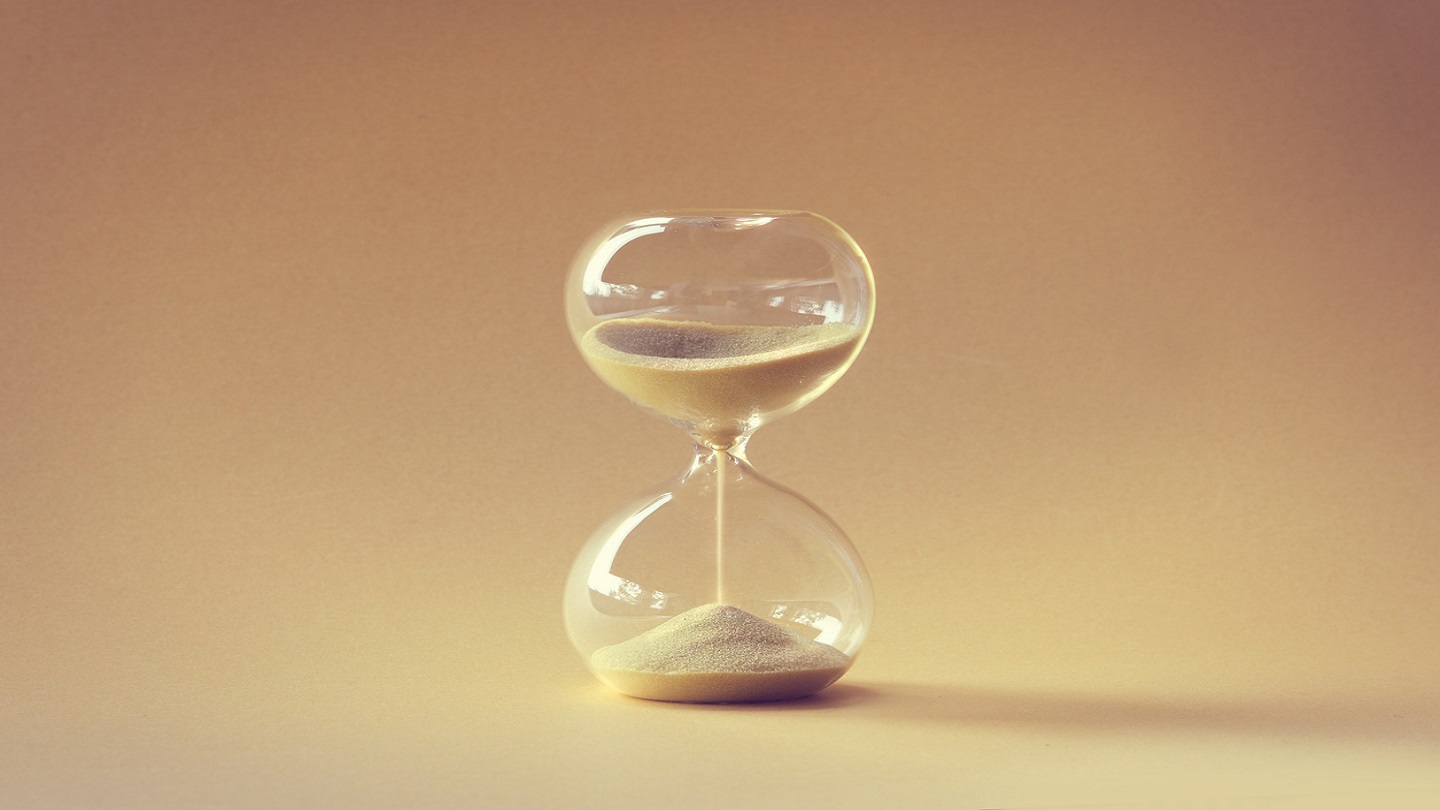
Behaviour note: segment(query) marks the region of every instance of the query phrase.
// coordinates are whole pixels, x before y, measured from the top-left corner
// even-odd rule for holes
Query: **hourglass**
[[[581,549],[565,586],[564,613],[569,638],[597,678],[622,693],[648,699],[691,702],[746,702],[797,698],[820,691],[847,672],[865,638],[873,614],[869,579],[845,532],[807,499],[755,472],[745,453],[754,430],[809,403],[830,387],[852,363],[869,333],[874,311],[873,281],[867,260],[849,235],[824,217],[799,211],[679,212],[627,217],[599,230],[574,261],[566,292],[568,324],[585,361],[601,379],[628,399],[682,428],[692,439],[694,456],[678,476],[638,495],[603,522]]]

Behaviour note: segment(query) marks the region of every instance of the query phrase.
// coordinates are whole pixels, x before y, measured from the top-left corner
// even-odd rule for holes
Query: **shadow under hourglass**
[[[919,724],[1046,730],[1056,732],[1113,733],[1188,731],[1258,737],[1301,736],[1316,738],[1389,740],[1425,744],[1440,751],[1440,707],[1434,699],[1416,695],[1413,699],[1346,694],[1267,698],[1134,695],[1120,693],[1014,690],[904,682],[841,683],[805,700],[750,706],[748,710],[844,710],[858,719]]]
[[[1145,696],[1107,693],[1001,689],[906,682],[839,683],[815,695],[799,699],[760,703],[667,703],[640,700],[610,693],[612,700],[648,705],[669,711],[752,712],[839,712],[858,721],[1089,734],[1125,734],[1139,732],[1197,732],[1261,738],[1304,736],[1312,739],[1371,740],[1420,744],[1440,751],[1440,706],[1432,699],[1383,698],[1352,694],[1290,698],[1225,698],[1186,696]]]

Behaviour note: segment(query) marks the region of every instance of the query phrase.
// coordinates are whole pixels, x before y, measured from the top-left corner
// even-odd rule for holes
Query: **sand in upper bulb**
[[[754,426],[754,419],[797,407],[818,393],[825,381],[845,366],[855,353],[864,330],[850,324],[834,323],[795,326],[746,326],[648,318],[616,318],[594,326],[581,340],[581,351],[603,380],[638,404],[695,427],[708,436],[731,438]]]
[[[647,699],[680,702],[759,702],[797,698],[816,693],[837,680],[850,667],[851,659],[837,649],[806,638],[792,630],[729,605],[712,604],[693,608],[630,640],[598,650],[591,655],[591,666],[600,679],[622,693]]]

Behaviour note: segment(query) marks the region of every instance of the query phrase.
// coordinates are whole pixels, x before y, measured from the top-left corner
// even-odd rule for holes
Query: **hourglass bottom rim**
[[[848,665],[841,667],[767,672],[711,673],[664,673],[595,668],[594,673],[603,682],[617,691],[633,697],[657,701],[699,703],[741,703],[791,700],[815,694],[834,683],[849,669]]]

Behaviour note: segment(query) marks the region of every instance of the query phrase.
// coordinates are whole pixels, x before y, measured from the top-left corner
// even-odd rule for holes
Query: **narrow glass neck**
[[[748,464],[746,453],[747,444],[752,434],[746,433],[728,440],[719,441],[696,434],[691,434],[697,461],[708,460],[714,455],[724,455]]]

